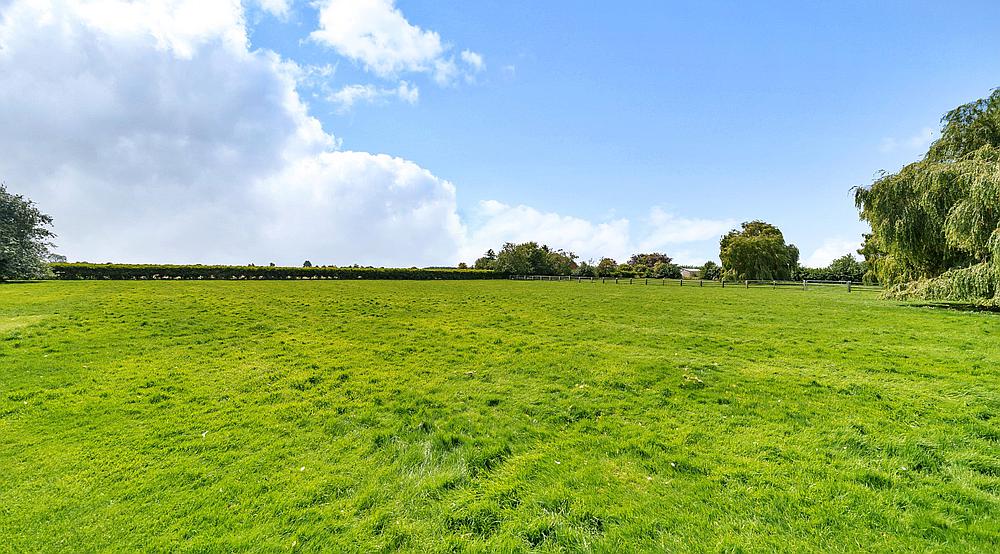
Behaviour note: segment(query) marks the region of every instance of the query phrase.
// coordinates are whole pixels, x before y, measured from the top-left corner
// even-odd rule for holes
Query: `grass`
[[[51,282],[0,286],[0,551],[147,550],[548,551],[991,551],[1000,540],[1000,315],[913,307],[845,291],[591,285],[570,282]]]

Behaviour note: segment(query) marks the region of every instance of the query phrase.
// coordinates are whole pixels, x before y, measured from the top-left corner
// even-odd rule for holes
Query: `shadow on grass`
[[[10,281],[0,280],[0,286],[14,285],[31,284],[41,283],[45,280],[12,280]]]
[[[992,306],[958,302],[915,302],[902,304],[905,306],[923,308],[930,308],[970,312],[979,312],[1000,313],[1000,306]]]

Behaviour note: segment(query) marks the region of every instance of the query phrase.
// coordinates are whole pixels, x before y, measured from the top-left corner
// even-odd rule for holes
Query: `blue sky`
[[[853,205],[849,188],[869,183],[877,170],[895,170],[920,156],[938,130],[941,114],[1000,85],[1000,7],[990,2],[634,2],[620,3],[415,0],[307,3],[267,0],[243,5],[242,24],[251,57],[270,52],[298,68],[295,90],[308,113],[336,143],[330,150],[387,155],[426,170],[437,185],[454,188],[453,205],[436,216],[450,221],[439,229],[418,225],[414,233],[450,233],[444,255],[422,252],[412,263],[450,263],[469,258],[489,243],[531,238],[580,251],[585,257],[622,256],[640,247],[664,250],[686,264],[717,257],[718,234],[741,221],[758,218],[777,224],[801,250],[803,261],[824,262],[855,247],[866,228]],[[362,252],[317,240],[287,256],[309,256],[348,264],[348,253],[363,262],[410,265],[388,235]],[[435,32],[441,48],[421,54],[365,52],[356,42],[369,31],[408,32],[418,39]],[[176,261],[218,260],[227,248],[200,251],[200,243],[177,236],[160,250]],[[97,249],[93,232],[89,241],[71,242],[79,254],[137,261],[154,255],[127,244]],[[340,23],[355,10],[375,15],[323,36],[323,10]],[[261,255],[281,259],[280,237],[297,241],[295,232],[281,230]],[[371,192],[375,203],[422,202],[421,196],[386,201],[392,186]],[[328,167],[315,180],[361,179]],[[408,27],[383,25],[392,8]],[[76,228],[89,229],[82,215],[66,212]],[[455,65],[448,77],[432,66],[442,61]],[[481,68],[464,60],[463,51],[482,60]],[[332,205],[344,190],[330,184]],[[209,56],[200,42],[192,60]],[[252,247],[240,248],[242,259],[256,255]],[[398,213],[380,214],[398,222]]]

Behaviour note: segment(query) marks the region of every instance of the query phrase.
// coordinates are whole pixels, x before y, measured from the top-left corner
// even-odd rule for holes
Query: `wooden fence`
[[[729,287],[748,288],[800,288],[804,290],[812,288],[842,288],[848,292],[857,291],[881,291],[881,287],[874,285],[866,285],[849,281],[821,281],[815,280],[793,281],[761,280],[745,280],[739,281],[651,278],[631,277],[584,277],[533,275],[510,275],[509,280],[530,281],[547,281],[601,284],[611,284],[675,286],[714,287],[724,288]]]

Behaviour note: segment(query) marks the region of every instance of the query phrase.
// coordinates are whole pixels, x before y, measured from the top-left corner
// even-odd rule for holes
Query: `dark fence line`
[[[70,280],[285,280],[312,280],[316,279],[363,280],[475,280],[504,278],[502,274],[486,270],[378,268],[304,267],[197,265],[117,264],[54,263],[51,268],[57,279]]]
[[[746,280],[738,281],[683,279],[610,277],[583,277],[561,276],[527,275],[511,275],[508,279],[515,280],[538,281],[571,281],[581,283],[661,285],[731,288],[736,287],[749,289],[762,287],[775,288],[786,288],[793,287],[805,290],[809,288],[830,287],[844,288],[848,292],[857,291],[877,291],[883,289],[876,285],[866,285],[849,281],[826,281],[814,280],[792,281],[762,280]]]

